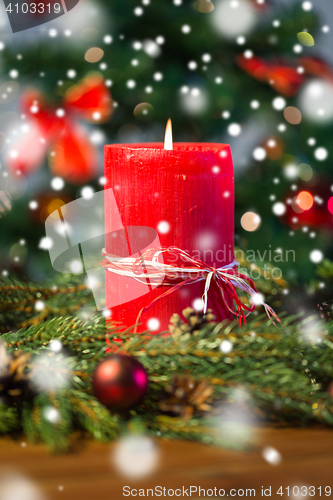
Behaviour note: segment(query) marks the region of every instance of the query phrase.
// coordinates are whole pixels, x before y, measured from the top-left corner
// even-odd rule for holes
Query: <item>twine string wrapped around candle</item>
[[[138,315],[135,326],[135,332],[140,321],[142,314],[150,309],[161,299],[187,285],[201,281],[205,281],[204,293],[202,297],[204,305],[203,309],[204,315],[207,311],[208,303],[208,295],[212,280],[215,281],[220,291],[222,300],[230,312],[236,316],[240,327],[242,322],[246,323],[246,318],[259,304],[263,305],[268,317],[280,321],[273,309],[262,300],[251,278],[238,272],[237,268],[238,264],[236,260],[219,268],[212,267],[200,260],[190,256],[187,252],[176,247],[160,248],[150,248],[137,258],[130,257],[124,258],[111,255],[103,249],[102,254],[105,258],[99,263],[111,273],[132,278],[144,284],[166,286],[170,288],[157,297],[147,306],[142,308]],[[235,289],[240,289],[249,294],[251,298],[257,298],[249,307],[241,301]],[[182,261],[182,266],[167,262],[171,256],[176,257],[176,262]],[[231,308],[225,295],[235,304],[235,310]],[[162,255],[165,262],[158,261]]]

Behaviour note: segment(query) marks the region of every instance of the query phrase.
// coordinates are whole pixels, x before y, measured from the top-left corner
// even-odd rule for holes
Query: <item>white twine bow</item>
[[[269,318],[274,317],[279,323],[280,321],[273,309],[263,301],[252,280],[245,275],[237,271],[238,264],[236,260],[217,269],[191,256],[186,252],[176,247],[156,249],[149,249],[137,258],[129,257],[123,258],[110,255],[103,249],[102,255],[105,257],[100,264],[112,273],[132,278],[144,284],[169,287],[169,289],[153,300],[148,306],[141,309],[137,319],[137,325],[142,314],[153,306],[156,302],[185,285],[205,281],[204,291],[202,298],[204,306],[202,311],[206,314],[208,306],[208,293],[213,279],[220,289],[222,300],[230,312],[236,316],[240,326],[242,321],[246,322],[246,316],[255,309],[258,304],[263,305]],[[241,301],[236,292],[236,288],[243,290],[251,296],[252,305],[248,306]],[[182,260],[186,265],[182,267],[165,262],[160,262],[160,256],[164,256],[167,261],[171,256],[175,256],[177,261]],[[230,307],[229,301],[224,298],[225,293],[235,305],[235,310]]]

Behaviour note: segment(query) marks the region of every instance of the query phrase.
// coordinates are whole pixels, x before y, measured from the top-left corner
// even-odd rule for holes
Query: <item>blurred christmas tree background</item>
[[[71,12],[50,23],[16,34],[10,33],[4,7],[1,13],[1,84],[0,89],[1,117],[0,146],[3,153],[1,165],[1,210],[0,265],[3,276],[15,274],[39,281],[54,277],[45,239],[44,223],[47,216],[63,204],[103,188],[103,145],[116,142],[163,141],[166,121],[171,116],[175,141],[220,142],[230,143],[234,157],[236,201],[235,221],[236,245],[244,251],[252,251],[283,271],[283,277],[293,285],[314,290],[330,286],[324,279],[333,277],[332,267],[327,259],[332,258],[333,202],[333,176],[331,172],[331,138],[333,118],[333,71],[328,62],[320,58],[316,40],[328,37],[329,27],[316,11],[316,5],[308,1],[285,5],[268,0],[186,0],[94,1],[82,0]],[[87,101],[71,108],[71,95],[76,94],[94,77],[102,90],[103,110],[92,112]],[[50,132],[50,117],[62,124]],[[107,93],[112,93],[112,109],[108,108]],[[315,269],[321,263],[321,276],[316,276]],[[54,161],[60,150],[64,160]],[[294,304],[297,311],[305,305]],[[67,139],[59,138],[64,131]],[[25,153],[29,161],[21,160]],[[38,119],[43,112],[43,123]]]

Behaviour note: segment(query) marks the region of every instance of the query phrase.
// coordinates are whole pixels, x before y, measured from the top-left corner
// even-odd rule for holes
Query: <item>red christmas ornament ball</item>
[[[105,359],[97,366],[93,376],[92,386],[94,394],[100,403],[111,409],[116,411],[129,409],[141,401],[147,390],[148,386],[148,377],[145,369],[141,363],[131,356],[125,355],[113,355]]]

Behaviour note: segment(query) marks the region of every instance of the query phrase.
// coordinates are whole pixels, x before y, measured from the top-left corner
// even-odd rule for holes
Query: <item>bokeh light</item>
[[[329,198],[327,205],[328,209],[331,214],[333,214],[333,196]]]
[[[241,126],[237,123],[233,123],[229,125],[228,130],[229,135],[236,137],[236,136],[240,135],[241,131],[242,131]]]
[[[284,116],[287,122],[293,125],[297,125],[301,122],[302,118],[301,111],[300,113],[299,109],[293,106],[289,106],[284,109]]]
[[[152,473],[157,467],[159,460],[158,448],[152,439],[147,436],[141,435],[129,435],[121,439],[114,448],[113,459],[115,465],[117,469],[122,475],[132,477],[144,477]]]
[[[296,165],[294,164],[289,164],[284,167],[284,174],[287,179],[294,179],[297,177],[298,173],[298,169]]]
[[[273,99],[275,100],[272,101],[272,105],[274,109],[282,111],[286,106],[286,100],[282,97],[279,96]]]
[[[315,159],[319,161],[324,161],[326,160],[328,156],[328,152],[326,148],[322,147],[318,147],[314,152]]]
[[[299,178],[305,181],[310,181],[313,176],[313,171],[311,167],[307,164],[303,163],[298,166],[298,174]]]
[[[316,249],[312,251],[311,250],[310,256],[310,260],[314,263],[318,263],[322,261],[324,257],[322,250]]]
[[[282,459],[281,455],[275,448],[271,447],[265,447],[262,451],[262,455],[265,460],[272,465],[278,465],[281,463]]]
[[[300,332],[300,336],[303,341],[308,344],[314,345],[322,342],[323,338],[323,330],[322,325],[319,320],[314,316],[311,320],[302,325]],[[312,261],[315,262],[317,261]]]
[[[154,109],[152,105],[146,102],[142,102],[135,107],[133,113],[135,117],[142,120],[143,119],[150,119],[154,113]]]
[[[179,97],[180,101],[180,105],[184,112],[190,115],[194,116],[202,114],[207,108],[209,100],[208,95],[204,87],[193,87],[183,86],[180,90]]]
[[[308,11],[312,10],[313,5],[312,4],[310,1],[307,0],[303,2],[302,5],[303,10]]]
[[[66,357],[61,353],[55,353],[51,351],[50,352],[46,352],[35,357],[32,369],[31,381],[36,391],[41,392],[57,391],[63,389],[69,385],[71,376],[70,359]]]
[[[216,419],[216,425],[219,432],[225,443],[227,443],[231,446],[238,449],[245,449],[251,444],[253,445],[257,439],[257,419],[251,407],[251,398],[247,390],[241,387],[236,387],[229,395],[228,401],[224,402],[216,411],[218,415]]]
[[[313,36],[309,33],[305,31],[302,31],[297,34],[298,41],[304,45],[305,46],[310,47],[314,45],[315,44]]]
[[[27,477],[22,475],[15,471],[7,470],[1,472],[0,477],[0,500],[45,500],[45,496],[36,484]]]
[[[300,92],[298,102],[299,100],[299,105],[305,118],[314,123],[330,123],[333,119],[333,86],[331,82],[320,79],[312,79],[304,85]]]
[[[241,226],[242,226],[244,230],[251,232],[255,231],[260,228],[261,223],[261,219],[259,215],[253,212],[247,212],[242,216],[241,221]]]
[[[212,22],[217,32],[221,34],[225,38],[230,39],[234,39],[238,36],[242,36],[246,35],[252,31],[256,23],[257,17],[254,9],[249,0],[220,0],[216,5],[211,17]]]
[[[103,58],[104,55],[104,51],[98,47],[92,47],[86,51],[85,56],[85,60],[90,63],[95,63],[99,61]]]
[[[61,420],[61,415],[59,411],[54,407],[50,406],[45,406],[47,407],[43,408],[42,414],[44,418],[48,421],[53,424],[58,424]]]
[[[147,322],[147,328],[152,331],[157,331],[160,327],[160,322],[158,318],[150,318]]]
[[[280,216],[284,215],[286,211],[286,207],[284,203],[280,202],[276,202],[273,206],[272,209],[274,214],[278,216]]]
[[[171,227],[169,222],[164,220],[161,220],[157,225],[157,231],[161,234],[166,234],[170,231],[170,227]]]
[[[233,347],[232,343],[228,340],[223,340],[220,344],[219,349],[220,347],[221,352],[226,353],[226,354],[231,352]]]
[[[19,92],[19,83],[15,81],[6,81],[0,85],[0,104],[6,104],[12,101],[18,96]]]
[[[310,192],[305,191],[301,191],[298,195],[297,198],[297,203],[299,207],[303,210],[309,210],[313,205],[314,201],[313,197]]]
[[[53,177],[51,181],[51,185],[52,189],[57,190],[57,191],[63,189],[63,188],[65,184],[64,180],[60,177]]]
[[[160,46],[154,41],[150,39],[147,39],[143,41],[143,49],[146,54],[153,58],[159,57],[160,56],[162,52]]]
[[[254,149],[253,154],[253,158],[257,161],[262,161],[266,158],[267,154],[266,149],[262,147],[258,147]]]
[[[214,10],[214,4],[209,0],[196,0],[192,5],[193,8],[199,12],[204,13],[209,13]]]
[[[304,212],[304,209],[300,207],[300,205],[298,203],[297,196],[296,196],[292,198],[291,202],[291,206],[294,212],[299,214]]]

